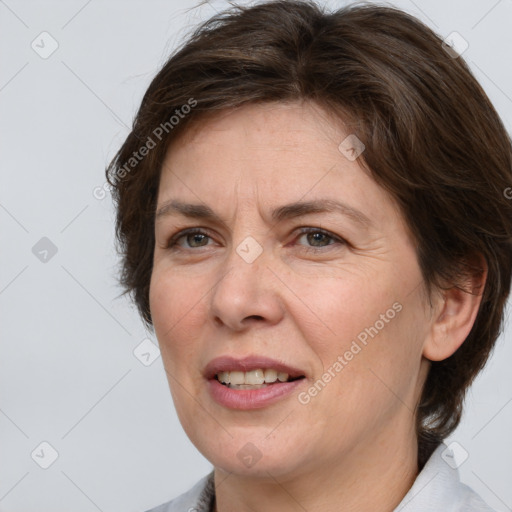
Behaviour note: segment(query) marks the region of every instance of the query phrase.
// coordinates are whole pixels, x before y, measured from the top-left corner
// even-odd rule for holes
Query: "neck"
[[[270,472],[265,471],[257,477],[231,473],[215,468],[216,505],[215,512],[283,512],[339,510],[345,512],[352,512],[370,510],[374,512],[390,512],[396,508],[412,485],[418,473],[417,458],[417,441],[414,432],[404,433],[400,428],[398,433],[394,435],[392,441],[388,436],[383,440],[365,443],[360,447],[348,451],[341,461],[327,458],[320,458],[308,466],[307,470],[296,473],[291,477],[273,477]]]

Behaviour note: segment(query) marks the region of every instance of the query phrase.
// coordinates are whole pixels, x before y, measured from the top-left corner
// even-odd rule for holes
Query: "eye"
[[[179,232],[171,238],[167,244],[167,248],[170,249],[174,248],[177,246],[183,248],[195,248],[208,246],[208,242],[211,238],[208,234],[201,230],[196,228],[193,228],[185,230]],[[186,245],[181,242],[183,241]]]
[[[317,228],[311,228],[301,228],[300,233],[302,234],[296,239],[298,240],[305,239],[309,247],[306,246],[306,249],[310,249],[314,250],[336,244],[345,244],[346,242],[339,237],[327,231]]]
[[[315,251],[333,245],[346,245],[346,241],[340,237],[320,228],[308,227],[300,228],[300,234],[295,240],[305,240],[307,243],[297,243],[305,250]],[[191,249],[203,247],[207,247],[212,239],[206,231],[198,228],[190,228],[179,232],[172,236],[168,242],[166,247],[169,249]]]

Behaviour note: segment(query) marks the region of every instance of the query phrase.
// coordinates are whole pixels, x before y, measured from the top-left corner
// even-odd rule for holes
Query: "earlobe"
[[[483,291],[487,275],[487,267],[483,258],[479,258],[479,267],[464,286],[465,290],[454,287],[440,291],[434,309],[435,313],[433,317],[429,335],[425,341],[423,352],[423,356],[432,361],[440,361],[448,358],[460,347],[469,334],[473,326],[480,307]]]

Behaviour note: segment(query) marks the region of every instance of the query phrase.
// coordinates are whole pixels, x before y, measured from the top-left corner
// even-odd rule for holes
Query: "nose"
[[[248,262],[233,249],[222,268],[217,285],[213,289],[211,296],[210,312],[216,324],[235,331],[243,331],[251,325],[276,325],[284,316],[284,305],[281,299],[279,281],[267,266],[268,260],[264,251],[255,261]]]

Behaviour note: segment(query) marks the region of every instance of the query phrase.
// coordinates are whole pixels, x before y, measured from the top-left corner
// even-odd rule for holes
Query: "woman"
[[[396,9],[376,6],[351,6],[329,14],[310,2],[276,1],[224,12],[207,22],[170,58],[147,90],[130,134],[107,171],[117,204],[117,232],[123,259],[122,283],[132,294],[144,321],[156,333],[176,410],[188,437],[215,468],[186,494],[152,511],[232,511],[359,510],[364,511],[491,510],[475,493],[460,482],[444,440],[459,424],[465,391],[485,363],[499,333],[511,279],[512,245],[512,206],[502,192],[512,183],[512,145],[497,113],[460,56],[419,21]]]

